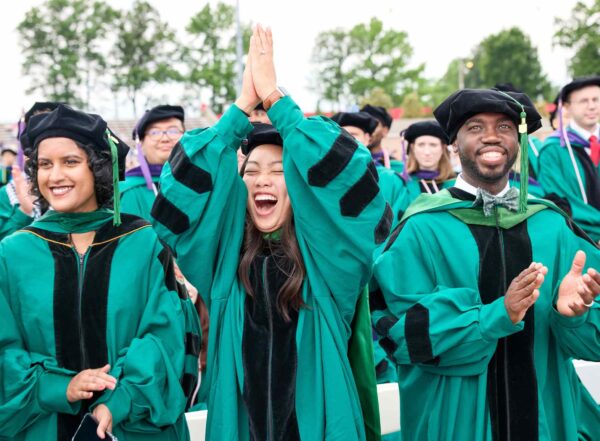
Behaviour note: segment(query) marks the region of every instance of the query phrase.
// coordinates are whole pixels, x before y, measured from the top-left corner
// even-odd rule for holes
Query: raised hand
[[[261,25],[257,25],[254,29],[250,42],[250,47],[249,52],[252,59],[252,76],[254,83],[254,87],[258,95],[263,101],[272,93],[277,89],[277,85],[276,76],[273,58],[273,42],[271,28],[264,29]]]
[[[15,190],[19,203],[19,207],[22,212],[29,216],[32,215],[35,198],[30,193],[31,184],[26,178],[22,170],[15,163],[12,168],[12,175],[15,186]]]
[[[516,324],[522,320],[530,307],[536,302],[539,296],[539,290],[547,273],[547,268],[540,263],[532,262],[530,266],[524,270],[516,277],[512,281],[504,297],[505,307],[512,322]]]
[[[109,389],[114,390],[117,380],[108,374],[111,366],[107,364],[104,367],[96,369],[88,369],[80,372],[71,379],[66,392],[68,401],[72,403],[80,400],[92,398],[94,391],[102,391],[108,388]]]
[[[251,67],[252,61],[252,55],[250,50],[249,52],[245,68],[243,73],[242,88],[239,98],[236,100],[235,104],[243,111],[247,114],[250,114],[253,109],[261,102],[261,99],[256,92],[254,86]]]
[[[559,288],[558,298],[556,306],[557,311],[564,316],[573,317],[584,314],[592,305],[596,296],[600,293],[600,275],[597,270],[590,268],[584,275],[583,270],[585,265],[586,257],[584,251],[578,251],[574,257],[571,269],[563,279]]]

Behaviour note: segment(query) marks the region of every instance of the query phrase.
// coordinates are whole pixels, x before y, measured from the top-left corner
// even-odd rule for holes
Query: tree
[[[600,73],[600,29],[598,25],[600,21],[600,0],[594,0],[589,7],[582,1],[578,2],[575,6],[572,12],[571,17],[567,19],[555,18],[555,24],[558,28],[554,36],[555,42],[560,46],[574,50],[574,55],[569,64],[570,73],[575,77],[591,75],[596,75]]]
[[[351,46],[349,40],[348,32],[341,28],[331,30],[319,33],[316,40],[312,55],[312,62],[316,68],[316,78],[311,89],[317,93],[322,101],[337,105],[342,101],[349,100],[350,96],[349,84],[347,80],[347,69],[344,65],[350,54],[350,50]]]
[[[424,107],[421,101],[417,92],[409,92],[404,98],[402,102],[401,106],[404,112],[402,117],[410,118],[414,118],[423,117]]]
[[[135,114],[137,114],[137,100],[139,93],[149,85],[181,80],[181,76],[177,68],[177,62],[180,57],[179,46],[176,39],[175,32],[161,18],[159,12],[144,0],[136,0],[130,10],[123,14],[117,24],[117,38],[111,56],[113,62],[112,67],[113,82],[112,89],[116,92],[122,90],[126,92]]]
[[[17,28],[24,57],[22,65],[24,74],[31,79],[31,87],[27,90],[28,94],[35,92],[41,93],[46,99],[67,102],[77,106],[89,107],[92,90],[106,69],[106,55],[103,51],[102,43],[112,21],[119,16],[118,12],[100,1],[82,0],[49,0],[45,3],[29,10]]]
[[[219,3],[212,7],[209,3],[191,19],[186,29],[193,39],[184,51],[183,58],[186,68],[185,81],[189,89],[193,91],[196,99],[201,95],[203,90],[207,90],[209,94],[209,105],[216,113],[221,113],[225,105],[233,101],[236,96],[236,63],[237,59],[236,48],[235,7],[223,3]],[[246,25],[241,27],[245,47],[244,52],[248,51],[248,44],[251,34],[250,26]]]
[[[364,96],[360,99],[360,106],[362,107],[368,104],[376,106],[380,106],[388,109],[393,107],[393,102],[391,98],[383,89],[379,87],[375,87]]]
[[[321,33],[317,36],[312,59],[317,71],[316,78],[319,86],[314,89],[321,93],[322,99],[335,103],[342,101],[356,101],[376,87],[381,88],[397,104],[407,92],[420,88],[423,83],[421,76],[424,66],[422,65],[410,70],[408,64],[413,52],[406,32],[384,29],[382,21],[373,17],[368,24],[358,24],[348,31],[339,28]]]
[[[532,44],[528,36],[524,34],[522,30],[517,27],[513,27],[509,29],[487,37],[474,49],[473,58],[473,68],[465,75],[465,87],[492,87],[496,84],[510,82],[534,99],[541,97],[549,99],[552,91],[550,84],[542,71],[536,48]]]

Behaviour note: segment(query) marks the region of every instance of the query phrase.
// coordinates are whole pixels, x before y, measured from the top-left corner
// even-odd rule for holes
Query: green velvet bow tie
[[[504,196],[496,196],[482,189],[478,188],[476,198],[473,204],[473,207],[479,206],[483,206],[483,211],[485,216],[490,216],[494,213],[494,208],[498,206],[502,206],[512,211],[517,211],[519,206],[519,190],[512,186]]]

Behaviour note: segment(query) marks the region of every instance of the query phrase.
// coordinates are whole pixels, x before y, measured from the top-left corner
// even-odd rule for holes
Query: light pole
[[[236,43],[237,69],[237,76],[236,80],[238,93],[240,93],[242,88],[243,76],[243,61],[242,63],[243,52],[242,31],[240,23],[240,17],[239,0],[236,0],[236,24],[237,28]]]
[[[464,83],[465,77],[466,74],[473,68],[474,64],[472,60],[470,60],[461,58],[459,59],[458,72],[458,84],[459,90],[464,89],[465,85]]]

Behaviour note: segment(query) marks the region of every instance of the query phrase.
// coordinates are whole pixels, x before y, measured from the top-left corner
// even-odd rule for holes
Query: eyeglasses
[[[169,128],[171,129],[164,130],[152,129],[146,132],[146,136],[153,140],[157,140],[161,139],[163,135],[166,135],[168,139],[173,140],[177,140],[181,137],[184,132],[182,130],[175,128]]]

